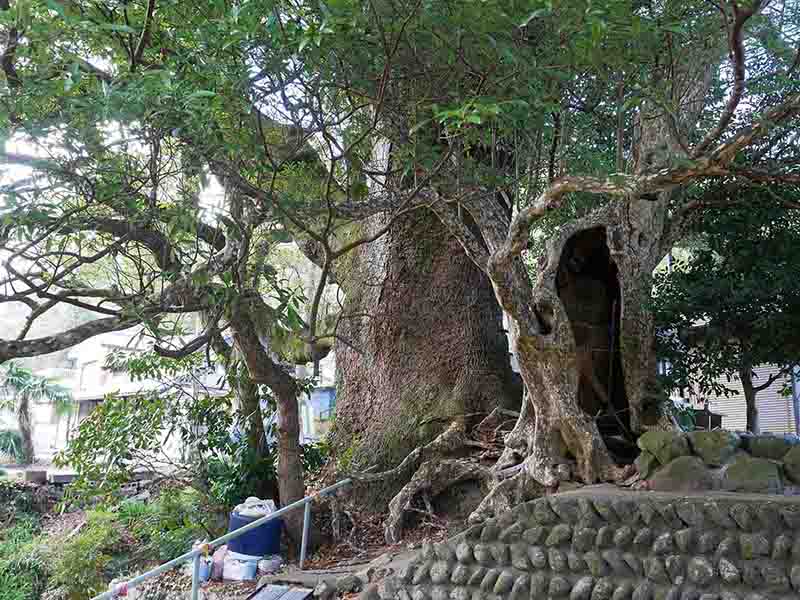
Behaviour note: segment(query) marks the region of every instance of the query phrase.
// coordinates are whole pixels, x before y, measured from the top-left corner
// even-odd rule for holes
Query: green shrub
[[[206,461],[200,476],[206,483],[211,502],[229,508],[241,503],[248,497],[253,495],[252,490],[263,482],[276,480],[276,470],[275,466],[276,456],[274,447],[269,448],[269,452],[260,456],[248,447],[246,440],[242,439],[234,444],[230,452],[218,454]]]
[[[327,463],[330,456],[330,447],[325,438],[316,442],[301,445],[301,460],[305,474],[316,474]]]
[[[10,521],[14,519],[16,515],[25,515],[41,511],[41,506],[36,501],[35,495],[32,487],[27,485],[21,481],[9,479],[0,479],[0,522]]]
[[[113,576],[107,568],[121,540],[121,529],[117,520],[117,515],[102,511],[92,511],[87,514],[87,521],[80,533],[62,544],[54,553],[53,582],[55,586],[64,586],[70,599],[84,600],[105,591],[108,582]]]
[[[12,527],[0,531],[0,600],[37,600],[47,586],[48,576],[47,562],[44,546],[36,541],[40,526],[36,517],[29,515],[17,515]]]
[[[144,557],[156,558],[160,561],[170,560],[189,550],[193,542],[209,535],[204,523],[208,516],[208,512],[203,506],[201,495],[191,488],[165,490],[149,504],[139,501],[128,500],[121,503],[117,511],[118,518],[136,540],[140,555]]]
[[[0,456],[5,456],[17,462],[23,462],[24,456],[22,449],[22,437],[18,430],[0,430]]]
[[[5,562],[4,566],[0,566],[0,600],[38,600],[47,587],[49,573],[47,555],[44,546],[33,541],[22,547],[17,554]]]

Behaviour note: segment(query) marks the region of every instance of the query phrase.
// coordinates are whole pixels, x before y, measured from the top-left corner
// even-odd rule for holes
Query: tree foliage
[[[492,284],[498,300],[510,317],[528,400],[498,468],[524,460],[519,477],[499,487],[530,483],[551,487],[568,476],[590,481],[624,476],[607,449],[591,411],[581,404],[588,380],[611,413],[622,411],[634,435],[646,429],[651,399],[653,315],[646,310],[653,268],[705,208],[719,200],[718,186],[797,182],[796,118],[800,112],[797,41],[800,19],[797,2],[570,2],[372,0],[205,2],[193,7],[173,0],[114,2],[3,0],[5,96],[1,121],[11,135],[3,159],[27,172],[4,187],[3,250],[8,254],[5,301],[28,304],[32,322],[56,303],[67,302],[94,312],[96,319],[55,336],[27,340],[28,323],[17,340],[0,341],[0,360],[55,351],[104,331],[142,324],[163,342],[186,313],[203,312],[205,331],[181,347],[158,347],[173,358],[219,343],[228,328],[255,384],[269,384],[280,407],[291,407],[299,389],[269,342],[275,323],[283,323],[312,359],[326,353],[338,330],[319,317],[323,286],[348,252],[383,235],[397,218],[413,210],[432,210]],[[608,350],[619,354],[618,390],[603,389],[563,294],[603,280],[574,255],[574,240],[589,230],[616,281],[605,288],[607,320],[617,319],[619,337]],[[294,318],[290,301],[276,314],[264,298],[275,285],[262,259],[286,235],[296,239],[321,267],[321,282],[311,299],[307,323]],[[220,181],[225,193],[218,216],[206,208],[200,191],[209,173]],[[290,475],[301,468],[295,459],[280,476],[297,496],[303,485]],[[296,459],[298,454],[287,429],[282,447]],[[543,238],[537,264],[531,266],[530,246]],[[573,469],[558,456],[565,447],[576,460]],[[358,227],[374,217],[381,217],[374,229]],[[296,427],[296,410],[281,421]]]
[[[673,269],[660,272],[655,279],[654,310],[663,335],[658,337],[660,354],[672,365],[664,381],[671,389],[688,388],[702,395],[729,395],[733,390],[724,382],[742,378],[746,381],[756,365],[775,365],[775,372],[764,380],[755,381],[755,391],[761,391],[792,370],[800,354],[796,333],[800,320],[800,293],[797,286],[800,268],[796,260],[800,246],[800,222],[795,211],[786,208],[796,202],[797,189],[759,186],[737,190],[735,202],[729,207],[707,210],[694,226],[695,242],[688,250],[688,257],[674,261]],[[757,427],[757,423],[748,423],[750,429]]]

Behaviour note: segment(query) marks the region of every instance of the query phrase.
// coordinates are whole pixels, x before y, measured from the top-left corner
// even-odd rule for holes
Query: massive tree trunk
[[[278,411],[278,457],[277,472],[279,493],[282,506],[286,506],[304,497],[305,491],[303,471],[299,438],[300,434],[299,408],[296,385],[293,380],[291,385],[277,385],[272,388],[276,396]],[[295,510],[290,512],[283,517],[287,530],[296,548],[298,548],[302,537],[303,517],[303,510]]]
[[[398,221],[386,236],[357,250],[337,272],[337,279],[345,293],[345,303],[338,331],[337,358],[338,393],[335,426],[332,438],[340,468],[345,471],[359,470],[376,464],[380,469],[396,466],[414,450],[433,440],[455,420],[477,420],[496,407],[519,408],[521,389],[511,368],[507,338],[502,327],[502,315],[487,278],[468,258],[459,244],[430,212],[419,212]],[[363,226],[369,230],[381,227],[379,218]],[[398,488],[384,490],[390,494]]]
[[[670,426],[669,419],[660,414],[660,399],[655,392],[654,318],[646,306],[652,290],[652,272],[674,242],[678,227],[669,217],[670,192],[666,190],[641,198],[632,190],[614,194],[605,205],[561,227],[549,242],[533,282],[522,255],[535,217],[557,206],[557,195],[595,185],[580,178],[553,183],[549,196],[510,223],[496,203],[475,196],[469,203],[470,213],[480,228],[485,247],[467,242],[465,247],[478,265],[484,265],[500,303],[509,315],[516,333],[516,351],[527,394],[521,414],[495,470],[521,464],[519,475],[494,487],[470,518],[478,522],[509,506],[509,494],[517,497],[543,488],[556,488],[562,480],[573,479],[586,483],[619,480],[632,471],[627,451],[634,437],[649,428]],[[640,128],[639,152],[648,159],[636,167],[637,173],[686,155],[671,129],[670,117],[659,107],[645,106]],[[708,87],[708,65],[702,65],[686,79],[687,89],[677,98],[686,103],[686,123],[690,123]],[[444,212],[440,213],[453,230],[464,226]],[[598,196],[604,192],[603,183],[591,190]]]

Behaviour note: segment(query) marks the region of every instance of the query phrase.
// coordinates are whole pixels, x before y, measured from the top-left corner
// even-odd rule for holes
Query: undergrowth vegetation
[[[35,541],[39,533],[39,520],[35,515],[17,515],[12,526],[4,530],[0,530],[0,600],[36,600],[46,588],[48,578],[46,557]]]
[[[110,580],[174,558],[189,549],[194,541],[222,533],[214,527],[215,521],[201,494],[190,488],[166,488],[149,500],[129,499],[112,506],[104,506],[85,511],[80,527],[56,533],[48,532],[43,517],[35,513],[16,512],[3,526],[0,522],[0,600],[37,600],[43,596],[63,600],[86,600],[106,590]]]
[[[170,560],[187,551],[196,540],[219,533],[213,530],[213,519],[209,508],[204,504],[202,496],[196,491],[190,488],[164,490],[155,501],[148,503],[137,500],[125,500],[117,508],[115,517],[132,536],[136,550],[133,558],[154,558],[161,562]]]

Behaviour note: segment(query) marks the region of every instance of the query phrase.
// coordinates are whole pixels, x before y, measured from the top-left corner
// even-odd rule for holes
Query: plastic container
[[[257,572],[257,562],[253,561],[239,561],[227,555],[224,562],[223,575],[223,579],[231,581],[250,581],[256,578]]]
[[[282,524],[281,518],[277,518],[267,522],[256,528],[228,542],[228,551],[245,555],[261,557],[268,555],[280,553],[280,543]],[[255,517],[243,516],[234,511],[230,516],[228,532],[232,532],[259,519]]]
[[[211,576],[212,566],[212,561],[210,557],[205,557],[200,560],[198,573],[199,577],[199,582],[204,583],[210,580]]]

